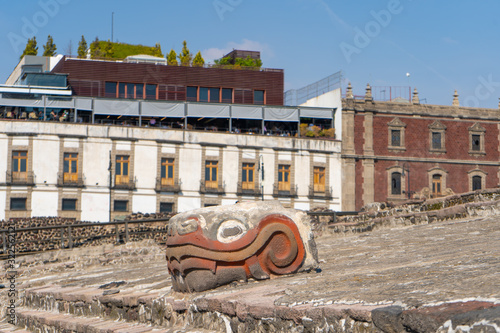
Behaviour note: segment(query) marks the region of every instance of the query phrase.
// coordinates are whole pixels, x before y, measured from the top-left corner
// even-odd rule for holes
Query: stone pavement
[[[176,293],[171,288],[163,249],[151,242],[131,243],[120,246],[104,246],[53,252],[18,258],[18,284],[19,300],[16,312],[21,327],[35,329],[66,320],[69,315],[111,321],[118,325],[146,325],[137,328],[137,332],[156,329],[165,331],[270,332],[473,332],[500,332],[500,227],[498,215],[470,220],[453,220],[422,225],[381,229],[366,233],[345,235],[325,235],[317,240],[321,271],[281,277],[259,282],[237,283],[209,291],[191,294]],[[128,331],[111,326],[100,331],[97,324],[74,332],[113,332]],[[6,292],[0,289],[2,312],[5,311]],[[8,331],[0,326],[0,332]],[[64,320],[57,316],[66,316]]]

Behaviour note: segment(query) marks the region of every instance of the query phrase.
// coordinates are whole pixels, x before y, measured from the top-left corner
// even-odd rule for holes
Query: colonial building
[[[387,201],[399,202],[409,198],[434,197],[498,186],[500,167],[499,109],[491,109],[460,107],[456,92],[452,106],[444,106],[420,104],[416,88],[411,101],[398,100],[385,102],[375,101],[372,96],[371,87],[367,86],[364,98],[355,98],[349,83],[342,108],[342,144],[343,186],[342,201],[344,210],[359,210],[364,204]]]
[[[200,68],[155,64],[135,58],[126,62],[39,57],[24,57],[9,79],[10,85],[0,86],[0,208],[0,219],[36,216],[59,216],[90,221],[106,221],[137,212],[147,213],[173,211],[179,212],[210,205],[228,204],[241,200],[279,200],[286,206],[307,210],[319,206],[337,210],[342,210],[341,142],[333,137],[336,130],[341,133],[338,107],[296,106],[283,106],[283,71],[262,69]],[[306,136],[301,125],[323,129],[328,135],[320,138]],[[341,105],[339,91],[336,105]]]

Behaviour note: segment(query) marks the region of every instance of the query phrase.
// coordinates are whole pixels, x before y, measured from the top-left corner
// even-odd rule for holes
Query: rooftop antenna
[[[114,12],[112,12],[111,30],[111,42],[115,41],[114,40]]]

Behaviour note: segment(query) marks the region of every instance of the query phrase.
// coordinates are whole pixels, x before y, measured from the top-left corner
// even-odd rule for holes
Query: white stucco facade
[[[87,221],[106,221],[135,212],[150,213],[158,212],[165,208],[180,212],[213,204],[231,204],[239,200],[278,200],[287,206],[305,210],[318,206],[341,211],[341,144],[339,140],[325,140],[305,138],[190,131],[149,128],[42,122],[16,121],[0,121],[0,219],[37,216],[60,216]],[[26,152],[27,173],[33,175],[33,179],[19,182],[11,179],[14,152]],[[178,187],[159,187],[161,176],[161,164],[164,159],[175,161],[175,181]],[[78,180],[73,184],[66,184],[64,170],[65,158],[69,153],[77,157]],[[215,161],[219,167],[217,177],[218,187],[213,191],[205,188],[206,161]],[[324,168],[326,176],[325,193],[311,193],[313,181],[313,170],[314,166]],[[290,170],[290,191],[277,191],[279,165],[288,165]],[[242,191],[242,163],[253,166],[254,191]],[[118,161],[121,157],[127,161],[127,176],[131,180],[123,187],[117,186]],[[262,178],[262,165],[265,172]]]

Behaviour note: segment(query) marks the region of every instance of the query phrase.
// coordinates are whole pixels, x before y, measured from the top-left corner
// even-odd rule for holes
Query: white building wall
[[[158,201],[174,199],[177,212],[181,212],[200,207],[203,203],[202,198],[218,199],[222,204],[233,204],[238,198],[236,192],[239,179],[240,153],[245,158],[263,162],[265,173],[263,184],[265,200],[279,200],[300,209],[309,209],[311,202],[321,205],[322,201],[317,199],[311,200],[308,196],[312,157],[320,158],[322,163],[329,159],[329,177],[334,199],[330,201],[330,208],[340,209],[341,183],[340,140],[313,140],[302,138],[231,134],[207,132],[185,132],[178,130],[164,130],[141,128],[119,128],[96,125],[67,124],[32,122],[12,122],[0,120],[0,156],[5,157],[0,159],[0,218],[6,217],[9,189],[18,196],[27,191],[27,187],[5,186],[5,175],[9,159],[8,134],[12,135],[13,145],[26,146],[32,142],[33,171],[36,175],[36,185],[32,187],[31,216],[56,216],[61,200],[59,193],[77,195],[81,208],[81,221],[105,221],[109,220],[110,199],[109,178],[110,152],[115,142],[115,150],[130,151],[133,156],[134,177],[137,181],[134,191],[120,190],[121,196],[128,192],[132,212],[156,213]],[[155,192],[158,162],[158,151],[167,154],[174,154],[179,151],[178,173],[181,184],[181,192],[177,194]],[[60,146],[70,149],[79,149],[85,187],[76,189],[57,186],[57,174],[62,172]],[[217,157],[223,161],[222,176],[226,186],[224,195],[203,195],[199,193],[203,164],[203,150],[207,157]],[[277,198],[273,196],[273,186],[275,182],[276,162],[291,162],[294,166],[294,179],[298,189],[298,198]],[[255,175],[261,183],[260,171],[257,165]],[[20,132],[32,133],[21,137],[13,135]]]

